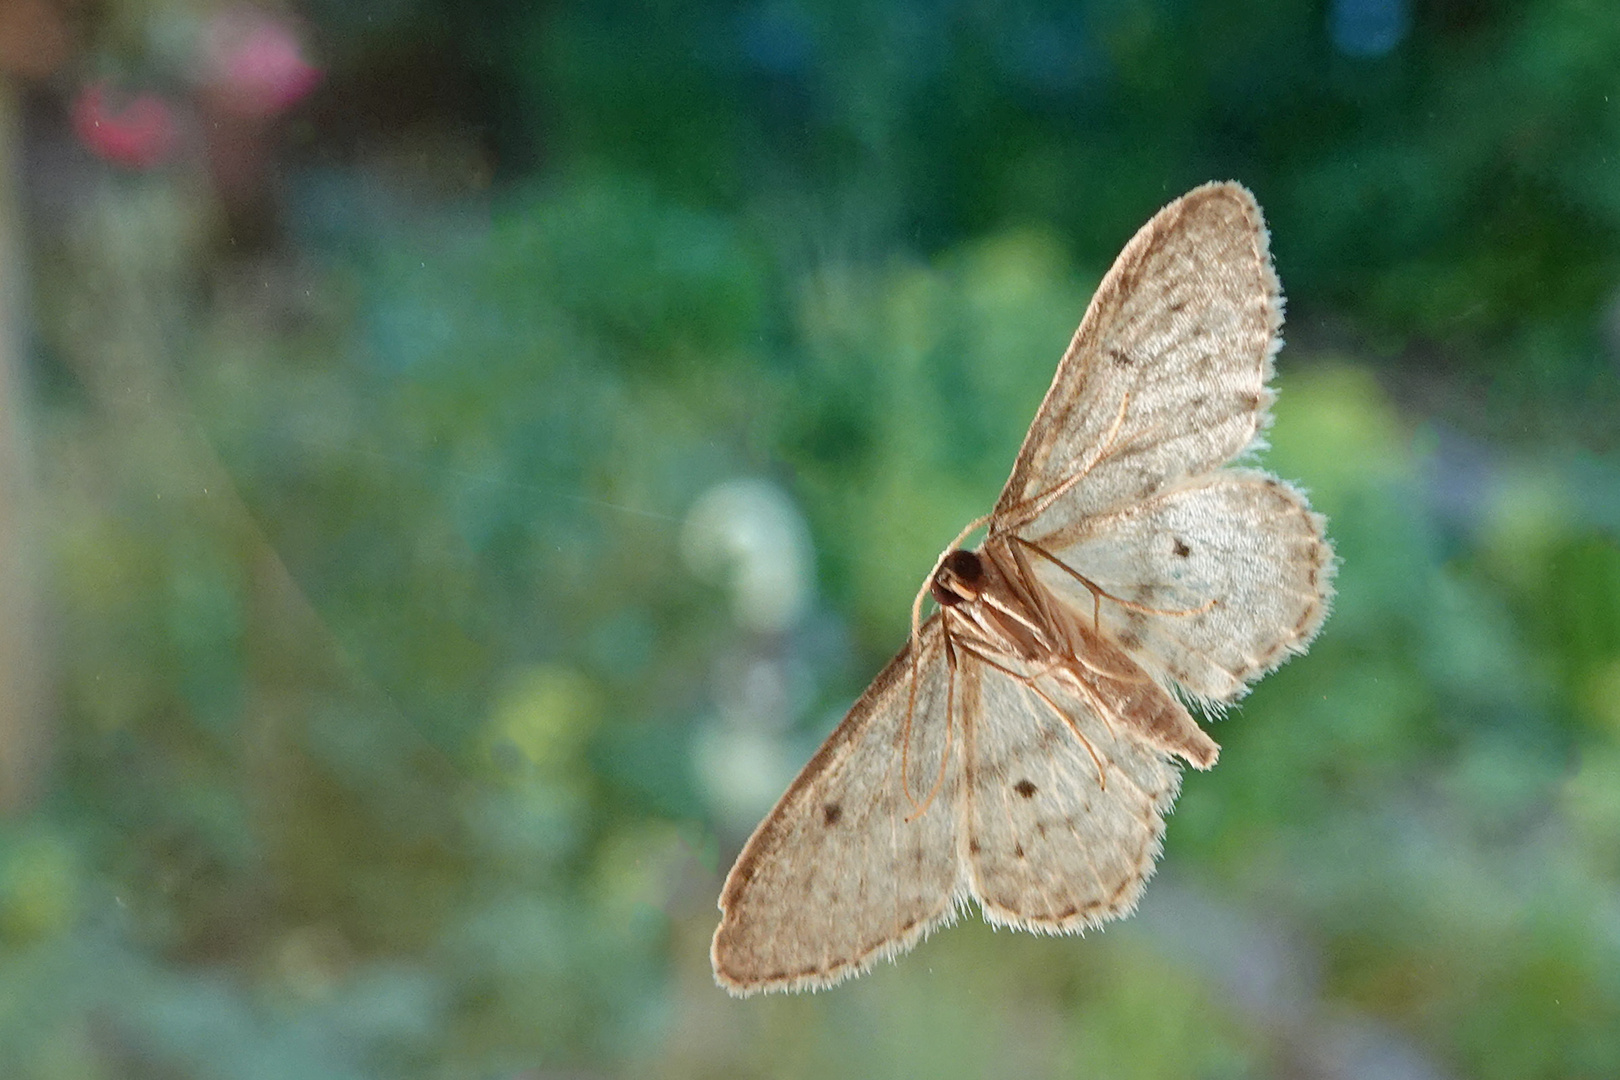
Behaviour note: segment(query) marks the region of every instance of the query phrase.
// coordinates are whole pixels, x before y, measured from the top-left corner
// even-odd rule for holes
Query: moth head
[[[943,607],[953,607],[963,602],[977,599],[982,593],[985,576],[984,567],[979,557],[973,552],[961,549],[950,551],[943,559],[930,584],[930,591],[935,601]]]

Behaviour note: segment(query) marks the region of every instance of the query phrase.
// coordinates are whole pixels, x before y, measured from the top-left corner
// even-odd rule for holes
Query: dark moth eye
[[[949,553],[944,562],[944,568],[948,570],[964,583],[976,583],[985,576],[980,558],[973,552],[959,549]]]
[[[971,552],[959,549],[951,552],[944,559],[930,586],[930,590],[935,600],[942,606],[951,607],[977,595],[979,591],[976,587],[984,575],[983,566],[977,555]],[[964,587],[967,594],[958,591],[958,587]]]

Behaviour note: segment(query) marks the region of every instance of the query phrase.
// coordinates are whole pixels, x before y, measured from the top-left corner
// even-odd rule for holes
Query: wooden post
[[[50,739],[40,597],[41,562],[36,533],[37,524],[23,355],[25,300],[28,292],[22,251],[21,204],[18,188],[21,165],[15,91],[9,80],[0,80],[0,814],[14,815],[26,810],[42,783]]]

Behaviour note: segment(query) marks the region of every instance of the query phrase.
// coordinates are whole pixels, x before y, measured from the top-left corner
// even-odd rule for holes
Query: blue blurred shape
[[[1085,24],[1076,13],[1031,16],[1011,23],[1003,32],[1003,66],[1026,86],[1039,92],[1060,94],[1074,91],[1087,83],[1095,83],[1105,75],[1104,58],[1089,35]]]
[[[757,67],[771,74],[782,76],[796,75],[806,71],[812,62],[815,48],[811,29],[804,14],[795,4],[764,3],[742,14],[740,21],[740,44],[747,59]]]
[[[1378,58],[1386,55],[1398,46],[1406,36],[1410,27],[1409,0],[1332,0],[1328,13],[1328,28],[1335,48],[1345,55],[1362,58]]]

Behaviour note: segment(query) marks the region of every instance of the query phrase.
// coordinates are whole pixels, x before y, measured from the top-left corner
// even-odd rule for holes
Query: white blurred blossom
[[[693,765],[717,818],[733,830],[746,831],[767,811],[792,779],[796,766],[778,732],[741,726],[715,718],[698,730],[693,747]]]
[[[682,550],[689,567],[701,577],[727,585],[734,619],[752,635],[779,635],[799,624],[809,609],[814,590],[813,550],[806,521],[790,497],[774,484],[760,478],[738,478],[713,486],[695,502],[683,526]],[[751,636],[717,658],[715,677],[716,713],[700,728],[693,748],[694,765],[718,817],[734,828],[747,829],[770,805],[793,775],[795,763],[782,734],[797,712],[790,691],[794,661],[787,640]]]
[[[725,581],[729,585],[734,616],[741,625],[760,632],[780,632],[793,626],[807,610],[814,586],[813,552],[807,524],[791,498],[776,485],[760,478],[741,478],[720,483],[701,495],[688,514],[683,529],[682,550],[690,569],[708,581]]]

